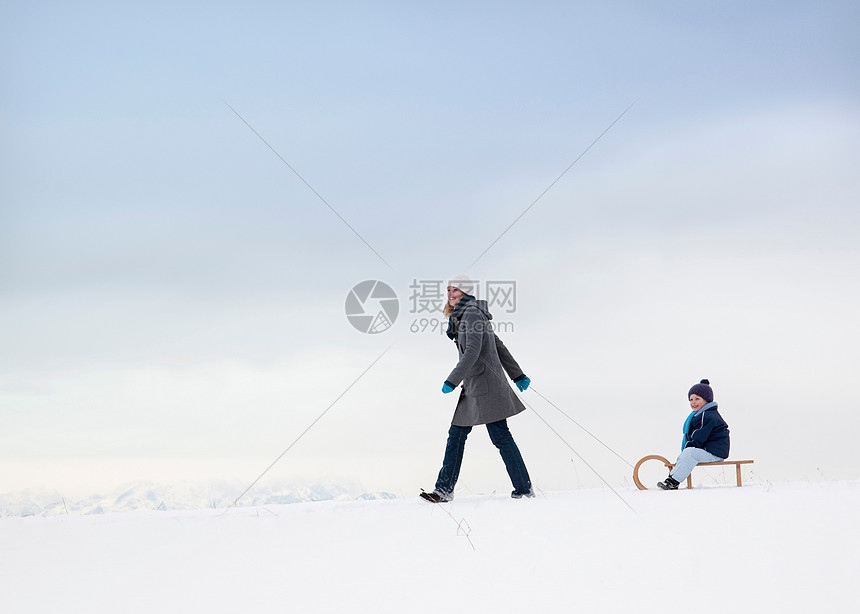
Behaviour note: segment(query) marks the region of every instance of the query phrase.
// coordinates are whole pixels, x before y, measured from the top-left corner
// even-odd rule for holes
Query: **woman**
[[[531,481],[521,454],[508,428],[506,419],[526,409],[507,383],[504,373],[511,377],[521,391],[526,391],[530,382],[503,343],[493,332],[486,300],[476,300],[472,294],[474,283],[466,276],[457,276],[450,281],[447,290],[447,302],[443,313],[449,317],[447,336],[457,344],[460,359],[443,384],[442,393],[451,393],[462,381],[462,388],[449,432],[443,463],[433,493],[421,492],[422,497],[433,502],[447,502],[452,500],[462,461],[466,439],[473,426],[485,424],[492,442],[499,450],[514,488],[512,498],[534,497]]]

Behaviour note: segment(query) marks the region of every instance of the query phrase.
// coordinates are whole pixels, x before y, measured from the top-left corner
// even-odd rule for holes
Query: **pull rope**
[[[569,448],[612,492],[632,513],[639,515],[636,511],[598,471],[590,464],[584,458],[556,429],[552,427],[548,421],[527,402],[521,399],[523,403],[527,407]]]
[[[632,513],[639,515],[636,511],[594,467],[584,459],[562,435],[545,420],[542,415],[538,412],[525,400],[520,397],[522,403],[529,409],[577,456],[612,492]],[[485,366],[486,370],[502,381],[504,386],[511,386],[502,374],[494,370],[487,361],[487,360],[479,355],[479,359]]]
[[[635,466],[621,456],[614,450],[592,433],[586,428],[572,417],[548,399],[532,386],[528,387],[536,394],[577,426],[612,453],[631,468]]]

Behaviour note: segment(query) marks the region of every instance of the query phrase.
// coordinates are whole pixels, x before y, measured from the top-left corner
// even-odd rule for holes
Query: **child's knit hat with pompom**
[[[714,399],[714,394],[712,389],[709,384],[710,383],[708,379],[702,379],[699,383],[692,386],[688,393],[687,398],[689,399],[690,395],[696,394],[705,400],[706,403],[711,403]]]

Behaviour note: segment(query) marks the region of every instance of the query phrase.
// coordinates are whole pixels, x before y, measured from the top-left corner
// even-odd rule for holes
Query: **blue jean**
[[[531,482],[522,456],[508,428],[506,420],[485,424],[491,440],[500,453],[516,494],[525,495],[531,492]],[[453,491],[458,479],[463,458],[466,440],[473,427],[468,426],[457,426],[452,424],[449,430],[443,464],[438,476],[435,489],[449,497],[453,497]]]
[[[688,446],[680,454],[670,474],[676,481],[681,482],[687,478],[698,463],[720,461],[725,460],[703,449]]]

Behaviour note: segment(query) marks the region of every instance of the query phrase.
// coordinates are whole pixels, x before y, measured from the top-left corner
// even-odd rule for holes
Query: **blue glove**
[[[530,379],[524,374],[520,375],[522,376],[517,377],[514,381],[518,388],[521,392],[526,391],[530,383]]]
[[[442,392],[446,394],[451,392],[453,391],[455,387],[446,380],[443,385],[442,390]]]

